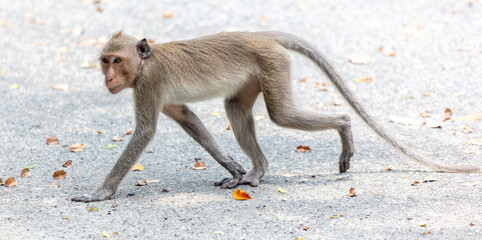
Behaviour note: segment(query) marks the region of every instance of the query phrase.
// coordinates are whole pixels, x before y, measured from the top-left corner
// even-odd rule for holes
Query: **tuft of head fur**
[[[138,40],[135,37],[125,34],[121,31],[114,33],[111,38],[105,45],[103,49],[102,53],[115,52],[123,50],[123,48],[130,46],[134,47]]]

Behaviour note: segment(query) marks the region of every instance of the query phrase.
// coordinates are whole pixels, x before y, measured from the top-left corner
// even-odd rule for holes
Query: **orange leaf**
[[[299,82],[306,82],[309,80],[305,77],[303,78],[298,81]]]
[[[57,138],[53,137],[48,137],[46,141],[46,142],[48,145],[59,144],[59,140]]]
[[[142,165],[138,163],[137,163],[129,170],[134,171],[140,171],[144,170],[145,166]]]
[[[426,118],[431,117],[431,113],[428,111],[421,111],[423,112],[419,112],[419,116],[424,117],[422,118]]]
[[[332,103],[334,106],[340,106],[343,104],[339,101],[334,100]]]
[[[327,91],[326,86],[326,84],[322,83],[315,83],[314,85],[318,90],[323,91]]]
[[[4,185],[3,182],[2,178],[0,178],[0,186]]]
[[[66,177],[66,172],[64,170],[60,170],[55,172],[54,171],[53,178],[58,180],[62,179]]]
[[[247,193],[239,189],[237,189],[233,194],[233,198],[237,200],[248,200],[252,199]]]
[[[206,164],[204,162],[200,161],[199,162],[195,162],[193,166],[192,165],[191,169],[196,170],[203,170],[207,168]]]
[[[311,152],[311,148],[309,146],[305,145],[301,145],[297,147],[296,150],[298,152]]]
[[[124,135],[130,135],[134,132],[131,130],[129,130],[125,132],[124,131]]]
[[[8,178],[5,182],[4,185],[7,187],[12,187],[17,185],[17,182],[14,177],[10,177],[12,178]]]
[[[171,11],[167,10],[163,12],[164,19],[165,18],[173,18],[174,16],[174,15]]]
[[[396,169],[394,167],[390,166],[386,168],[385,171],[393,171]]]
[[[357,197],[357,194],[355,192],[355,188],[350,188],[349,194],[346,195],[349,197]]]
[[[450,108],[446,108],[444,112],[444,115],[447,117],[452,116],[452,112]]]
[[[61,166],[66,167],[72,167],[72,160],[68,160]]]
[[[29,169],[27,168],[23,168],[25,169],[22,169],[20,176],[24,178],[30,177],[31,175],[31,173]]]
[[[373,79],[369,77],[365,78],[355,78],[355,81],[358,82],[371,82]]]
[[[379,48],[379,51],[383,53],[386,56],[396,56],[396,52],[395,51],[392,47],[388,46],[383,46]]]
[[[82,143],[75,143],[70,146],[70,151],[75,152],[80,152],[84,150],[85,148],[84,144]]]
[[[413,186],[417,186],[422,184],[422,181],[417,180],[415,181],[411,184]]]
[[[232,125],[230,123],[226,129],[227,130],[232,130]]]

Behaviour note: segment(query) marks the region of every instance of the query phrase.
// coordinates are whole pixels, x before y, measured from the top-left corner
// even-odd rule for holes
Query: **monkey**
[[[463,166],[448,164],[430,159],[397,140],[370,116],[327,59],[317,48],[307,41],[292,34],[274,31],[263,32],[224,32],[195,39],[150,45],[145,39],[139,40],[122,32],[115,33],[103,48],[100,59],[106,87],[110,93],[115,94],[127,88],[133,89],[136,122],[134,134],[118,160],[100,187],[91,194],[71,198],[72,201],[88,202],[109,199],[116,191],[118,186],[155,135],[158,117],[161,112],[175,121],[219,163],[230,173],[231,177],[222,179],[213,185],[229,188],[244,184],[256,187],[268,168],[268,162],[257,140],[251,108],[258,97],[262,93],[270,120],[281,127],[308,131],[337,130],[341,140],[341,153],[339,157],[339,173],[345,173],[350,167],[350,160],[354,153],[354,149],[350,118],[347,113],[323,113],[301,109],[293,104],[290,77],[290,65],[289,50],[300,53],[310,59],[322,70],[353,109],[377,134],[402,153],[419,163],[440,172],[481,172],[481,166]],[[247,171],[219,147],[209,132],[196,115],[188,108],[187,103],[205,100],[216,97],[223,97],[227,116],[238,144],[252,162],[252,168]]]

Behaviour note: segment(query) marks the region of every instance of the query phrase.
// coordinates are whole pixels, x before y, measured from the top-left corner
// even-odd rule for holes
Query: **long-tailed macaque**
[[[118,32],[105,45],[100,58],[107,88],[111,93],[115,94],[126,88],[132,88],[135,102],[136,127],[132,138],[117,162],[101,186],[91,194],[72,198],[73,201],[91,202],[105,200],[112,196],[120,183],[155,135],[159,111],[173,119],[218,162],[230,172],[232,177],[223,179],[214,184],[223,188],[232,188],[240,184],[248,184],[254,187],[258,185],[268,166],[268,162],[257,141],[251,109],[258,96],[262,92],[270,119],[279,126],[308,131],[317,131],[329,129],[336,129],[341,137],[342,149],[339,159],[339,173],[345,173],[350,168],[350,159],[354,153],[350,119],[349,114],[335,114],[314,112],[301,109],[292,102],[292,91],[290,85],[290,59],[287,50],[293,50],[304,55],[313,61],[328,77],[350,105],[373,130],[394,147],[412,159],[437,171],[450,172],[481,172],[481,166],[456,166],[435,161],[423,156],[395,139],[369,115],[345,84],[322,53],[306,41],[290,34],[279,32],[236,32],[222,33],[191,40],[149,45],[146,39],[138,40],[131,36]],[[185,104],[215,97],[223,97],[227,114],[237,141],[242,149],[252,161],[252,167],[247,173],[243,167],[222,151],[208,131],[197,117]]]

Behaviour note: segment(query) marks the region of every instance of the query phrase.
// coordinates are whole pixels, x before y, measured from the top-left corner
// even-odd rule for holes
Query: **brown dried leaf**
[[[386,168],[385,171],[393,171],[396,169],[394,167],[390,166]]]
[[[168,19],[173,18],[174,18],[174,14],[170,11],[169,10],[165,10],[163,13],[163,17]]]
[[[147,184],[147,180],[144,180],[142,181],[138,179],[136,179],[136,183],[135,186],[146,186]]]
[[[478,113],[480,114],[476,114],[464,116],[459,118],[459,120],[464,121],[477,121],[481,119],[482,117],[482,113]]]
[[[311,152],[311,148],[309,146],[305,145],[301,145],[297,147],[296,150],[298,152]]]
[[[207,168],[206,164],[204,162],[200,161],[199,162],[195,162],[193,166],[192,165],[191,169],[196,170],[203,170]]]
[[[426,97],[427,97],[431,95],[431,93],[429,92],[427,92],[422,95]]]
[[[464,127],[461,131],[464,133],[473,133],[473,131],[471,127],[469,126],[471,125],[468,125],[464,126]]]
[[[0,186],[4,185],[2,178],[0,178]]]
[[[358,82],[371,82],[373,79],[369,77],[367,78],[355,78],[355,81]]]
[[[309,228],[309,226],[305,225],[302,227],[302,230],[307,231]]]
[[[24,168],[24,170],[23,168],[20,174],[21,177],[26,178],[31,176],[31,173],[29,169],[28,168]]]
[[[422,184],[422,181],[417,180],[411,183],[413,184],[410,185],[414,186],[417,186]]]
[[[335,100],[331,103],[335,106],[342,106],[342,102]]]
[[[305,77],[303,78],[298,81],[299,82],[307,82],[308,80],[309,79]]]
[[[70,151],[75,152],[80,152],[85,150],[85,147],[83,143],[75,143],[70,146]]]
[[[57,90],[66,90],[70,88],[70,85],[68,84],[56,84],[58,85],[54,85],[52,88],[52,89]]]
[[[363,54],[359,53],[355,53],[348,56],[347,58],[351,63],[358,64],[368,64],[372,61],[371,60],[370,56]]]
[[[452,112],[450,108],[446,108],[444,112],[444,116],[448,117],[452,116]]]
[[[341,215],[335,214],[329,217],[332,219],[337,219],[342,217],[345,215]]]
[[[54,171],[53,178],[57,180],[63,179],[65,178],[67,173],[63,170],[59,170],[55,172]]]
[[[349,193],[346,195],[349,197],[357,197],[357,194],[355,192],[355,188],[350,188]]]
[[[133,130],[129,130],[125,132],[124,131],[124,135],[131,135],[133,132]]]
[[[315,83],[314,85],[318,90],[323,91],[327,91],[326,86],[326,84],[322,83]]]
[[[54,137],[48,137],[46,141],[46,144],[49,145],[59,144],[59,142],[58,138]]]
[[[421,111],[423,112],[419,112],[419,116],[425,118],[431,117],[431,115],[430,111]]]
[[[145,166],[142,165],[138,163],[137,163],[129,170],[132,171],[140,171],[144,170]]]
[[[76,44],[77,47],[87,47],[95,45],[97,43],[97,39],[93,38],[87,38],[83,40],[83,41]]]
[[[428,231],[423,232],[423,234],[430,234],[432,232],[428,230]]]
[[[72,167],[72,160],[68,160],[61,166],[66,167]]]
[[[12,178],[9,178],[5,181],[4,186],[9,187],[13,187],[17,185],[17,182],[15,178],[14,177],[10,177]]]
[[[121,136],[113,136],[112,140],[116,142],[123,141],[123,137]]]
[[[442,121],[446,122],[450,122],[454,120],[450,117],[447,117]]]
[[[383,46],[379,48],[379,51],[383,53],[386,56],[396,56],[396,52],[395,51],[392,47],[388,46]]]
[[[250,195],[243,191],[239,189],[237,189],[233,194],[233,198],[237,200],[248,200],[253,199],[250,196]]]
[[[227,130],[232,130],[232,125],[230,123],[226,129]]]

